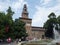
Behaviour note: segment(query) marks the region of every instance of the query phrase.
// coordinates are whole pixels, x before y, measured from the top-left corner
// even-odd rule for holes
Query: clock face
[[[28,23],[25,24],[28,26],[30,26],[30,24]]]

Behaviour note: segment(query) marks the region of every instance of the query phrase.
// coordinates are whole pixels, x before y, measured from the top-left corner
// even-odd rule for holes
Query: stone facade
[[[28,17],[28,13],[26,4],[25,3],[23,9],[22,13],[22,17],[20,17],[20,21],[21,20],[26,23],[25,24],[26,32],[27,32],[29,36],[27,37],[30,39],[36,38],[40,38],[44,37],[44,35],[45,29],[43,27],[39,27],[31,26],[32,21],[33,20]]]
[[[34,37],[39,39],[40,38],[44,38],[44,34],[45,30],[43,27],[34,27],[33,25],[32,29],[32,33],[33,39]]]

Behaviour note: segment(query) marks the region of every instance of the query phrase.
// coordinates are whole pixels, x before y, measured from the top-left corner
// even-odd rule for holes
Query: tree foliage
[[[25,28],[25,23],[20,20],[21,19],[16,19],[15,21],[15,25],[14,26],[16,38],[20,38],[24,37],[24,39],[27,35]]]
[[[57,20],[60,26],[60,14],[57,18]]]
[[[53,24],[57,24],[57,19],[55,14],[53,13],[51,13],[48,17],[50,18],[45,22],[44,27],[46,30],[45,32],[45,36],[49,38],[54,38],[53,34],[54,36],[53,29]]]
[[[11,9],[11,7],[9,7],[7,11],[7,14],[3,13],[5,12],[0,12],[0,39],[5,39],[9,38],[9,37],[13,39],[18,38],[26,37],[27,35],[24,25],[26,24],[19,19],[16,20],[15,18],[15,22],[12,17],[14,13]]]

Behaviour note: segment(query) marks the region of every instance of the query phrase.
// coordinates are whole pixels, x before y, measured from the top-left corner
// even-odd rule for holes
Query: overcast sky
[[[45,23],[48,18],[48,15],[52,12],[53,12],[57,15],[56,16],[60,15],[60,0],[0,0],[0,11],[6,12],[6,11],[10,5],[12,9],[15,13],[13,16],[13,20],[14,19],[21,17],[21,14],[23,7],[24,4],[27,4],[29,14],[29,18],[32,18],[32,26],[38,26],[43,27],[44,21]]]

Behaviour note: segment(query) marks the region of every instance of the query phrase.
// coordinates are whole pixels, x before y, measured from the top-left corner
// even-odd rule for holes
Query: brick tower
[[[26,4],[25,3],[23,9],[22,13],[22,17],[20,18],[24,23],[25,21],[25,25],[26,31],[28,34],[29,35],[28,38],[31,38],[31,28],[32,18],[31,20],[28,16],[28,13]]]

